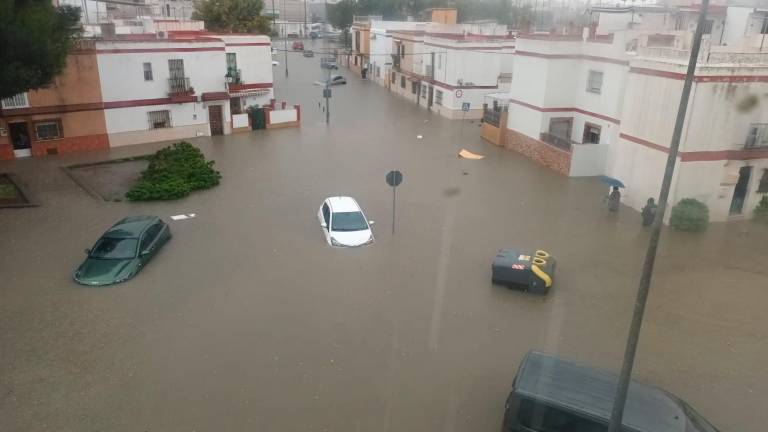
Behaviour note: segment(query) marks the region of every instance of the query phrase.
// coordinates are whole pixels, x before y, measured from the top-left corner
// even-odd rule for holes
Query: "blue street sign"
[[[463,102],[462,105],[462,111],[467,112],[470,110],[470,103],[468,102]]]

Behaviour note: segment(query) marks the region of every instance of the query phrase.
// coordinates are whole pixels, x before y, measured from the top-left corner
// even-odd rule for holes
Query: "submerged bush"
[[[695,199],[690,198],[686,198],[677,203],[672,209],[671,213],[670,224],[673,228],[683,231],[695,232],[702,231],[706,228],[709,220],[709,213],[707,205]]]
[[[768,224],[768,195],[763,195],[763,196],[753,212],[753,217],[755,221],[764,224]]]
[[[204,156],[200,150],[189,143],[182,141],[160,150],[150,157],[150,162],[148,168],[142,172],[141,177],[126,195],[128,199],[135,201],[160,200],[168,200],[181,198],[187,196],[191,191],[210,188],[219,184],[221,175],[217,170],[213,169],[214,161],[206,161]]]

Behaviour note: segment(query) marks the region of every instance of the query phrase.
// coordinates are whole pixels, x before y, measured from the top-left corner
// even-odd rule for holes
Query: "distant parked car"
[[[304,50],[304,46],[302,41],[294,41],[292,44],[292,49],[296,51],[300,51]]]
[[[322,38],[322,36],[319,32],[315,31],[311,31],[309,34],[309,35],[311,39],[315,39]]]
[[[336,85],[347,84],[346,79],[341,75],[334,75],[330,77],[329,85]]]
[[[314,57],[314,52],[311,50],[304,50],[303,52],[303,56],[306,57]]]
[[[157,216],[134,216],[125,218],[119,221],[106,231],[97,241],[91,249],[86,249],[87,256],[83,263],[75,271],[73,277],[76,282],[84,285],[97,286],[113,284],[125,281],[136,275],[155,255],[158,251],[171,237],[170,227]]]
[[[367,220],[362,210],[354,198],[344,196],[328,197],[322,204],[318,212],[318,217],[327,242],[330,246],[343,247],[353,247],[371,244],[375,241],[370,226],[375,222]]]

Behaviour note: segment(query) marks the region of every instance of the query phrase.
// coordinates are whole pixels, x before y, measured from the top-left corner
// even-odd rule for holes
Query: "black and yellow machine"
[[[543,250],[537,250],[533,253],[525,252],[510,248],[504,248],[499,250],[493,261],[492,268],[492,283],[513,287],[520,287],[529,292],[536,294],[545,295],[553,285],[556,261],[549,253]]]

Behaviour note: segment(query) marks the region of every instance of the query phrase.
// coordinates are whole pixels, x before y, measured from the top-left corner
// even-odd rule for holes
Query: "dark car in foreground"
[[[537,351],[530,351],[521,363],[505,406],[505,413],[502,428],[502,432],[605,432],[610,418],[618,379],[615,374]],[[713,426],[684,401],[659,388],[632,381],[630,385],[622,423],[624,432],[719,432]]]
[[[91,249],[86,249],[87,257],[74,273],[73,277],[75,281],[83,285],[98,286],[113,284],[125,281],[136,275],[156,254],[161,247],[171,238],[170,227],[157,216],[133,216],[122,219],[106,231],[97,241]]]

